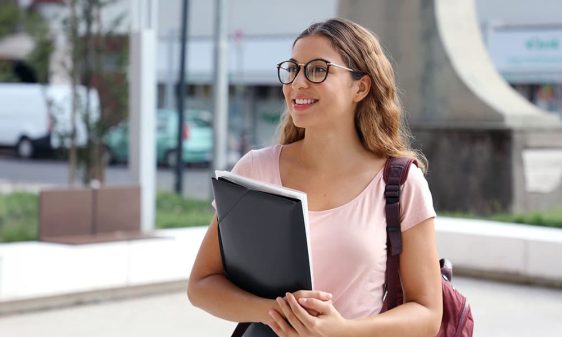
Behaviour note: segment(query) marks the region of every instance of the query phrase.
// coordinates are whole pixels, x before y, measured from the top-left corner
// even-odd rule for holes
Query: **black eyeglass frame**
[[[316,58],[309,61],[303,64],[303,63],[300,64],[293,60],[289,60],[283,61],[277,64],[277,70],[279,80],[282,84],[287,85],[293,83],[302,68],[305,69],[304,74],[305,77],[309,82],[317,84],[322,83],[327,79],[329,72],[330,66],[332,66],[346,70],[350,71],[354,80],[359,79],[366,74],[361,71],[352,69],[345,66],[339,65],[324,59],[320,58]],[[312,81],[308,76],[306,70],[307,66],[311,63],[317,61],[322,61],[326,63],[326,73],[324,77],[321,81]],[[297,68],[297,70],[294,77],[291,81],[286,83],[282,81],[280,72],[281,70],[281,65],[288,62],[293,63]]]

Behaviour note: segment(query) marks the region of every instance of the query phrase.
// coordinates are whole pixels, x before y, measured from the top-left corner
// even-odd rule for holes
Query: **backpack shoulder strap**
[[[417,165],[417,161],[413,158],[401,157],[391,157],[386,161],[383,174],[383,178],[386,184],[384,194],[386,201],[385,209],[387,225],[387,235],[390,255],[395,256],[399,255],[402,250],[402,245],[400,223],[400,199],[401,185],[406,181],[408,174],[410,165],[413,163]]]
[[[400,220],[400,199],[401,185],[406,181],[408,174],[410,165],[413,163],[417,165],[417,161],[413,158],[399,157],[389,157],[384,166],[383,178],[386,184],[384,194],[386,202],[385,206],[387,239],[387,258],[385,278],[385,296],[382,311],[386,311],[403,303],[403,296],[399,273],[399,257],[402,251],[402,244]]]

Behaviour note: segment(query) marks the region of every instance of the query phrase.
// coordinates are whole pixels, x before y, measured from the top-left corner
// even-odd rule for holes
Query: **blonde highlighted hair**
[[[428,164],[422,153],[412,149],[410,144],[411,134],[405,123],[398,97],[393,68],[383,51],[378,39],[367,29],[349,20],[340,18],[335,18],[326,21],[313,24],[300,34],[293,43],[293,47],[298,40],[307,36],[318,35],[327,38],[335,50],[339,52],[347,67],[358,70],[371,78],[371,86],[369,94],[358,104],[355,114],[355,125],[358,136],[366,149],[381,157],[409,157],[417,159],[420,167],[424,172]],[[281,118],[281,122],[279,126],[279,143],[284,144],[289,144],[305,138],[305,130],[295,126],[287,107]]]

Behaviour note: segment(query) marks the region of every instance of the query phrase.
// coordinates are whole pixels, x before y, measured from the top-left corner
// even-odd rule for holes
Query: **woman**
[[[280,144],[247,153],[234,167],[233,172],[252,178],[306,192],[308,197],[312,260],[315,290],[297,292],[275,300],[260,298],[238,288],[225,278],[221,261],[217,233],[216,215],[203,241],[189,280],[188,297],[193,304],[223,319],[240,322],[260,322],[268,325],[280,336],[435,336],[439,329],[442,312],[441,286],[434,232],[434,213],[431,195],[423,174],[423,157],[409,148],[407,134],[404,130],[392,68],[375,37],[368,30],[348,20],[334,19],[311,25],[294,41],[291,59],[277,65],[287,107],[282,120]],[[387,157],[408,156],[417,158],[421,169],[412,165],[401,195],[401,218],[403,249],[400,259],[400,269],[406,304],[380,314],[386,265],[386,239],[382,171]]]

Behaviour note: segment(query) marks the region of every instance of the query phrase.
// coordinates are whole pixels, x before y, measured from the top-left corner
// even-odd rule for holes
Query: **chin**
[[[306,128],[310,126],[312,121],[311,120],[308,116],[296,115],[294,111],[291,111],[291,115],[292,121],[295,126],[299,128]]]

